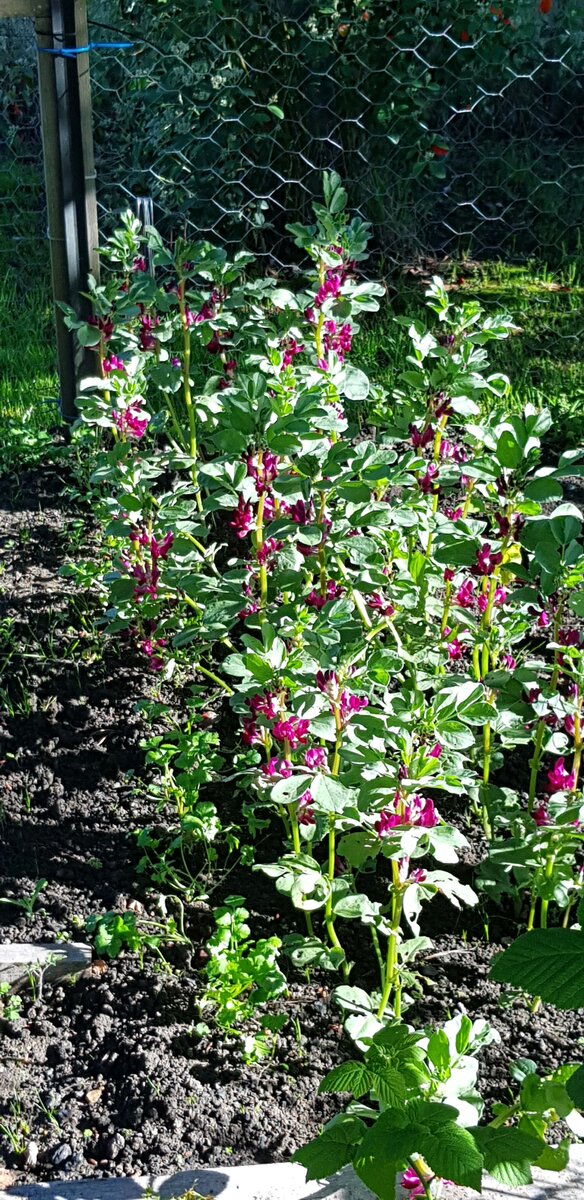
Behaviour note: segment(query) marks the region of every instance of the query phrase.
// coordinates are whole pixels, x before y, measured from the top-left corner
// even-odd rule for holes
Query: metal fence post
[[[47,0],[45,14],[34,15],[39,47],[38,64],[50,251],[56,326],[62,414],[66,421],[72,421],[76,414],[75,400],[82,377],[95,373],[95,353],[79,347],[65,326],[58,302],[63,301],[70,305],[80,317],[89,315],[87,303],[79,293],[86,290],[88,273],[98,274],[98,234],[91,112],[89,57],[87,53],[64,57],[52,51],[88,46],[86,0]]]

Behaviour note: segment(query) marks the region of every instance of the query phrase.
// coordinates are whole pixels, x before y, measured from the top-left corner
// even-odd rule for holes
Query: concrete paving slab
[[[269,1164],[183,1171],[164,1176],[70,1182],[12,1186],[0,1193],[0,1200],[148,1200],[155,1197],[161,1200],[174,1200],[190,1190],[206,1198],[222,1200],[372,1200],[371,1194],[348,1167],[329,1181],[306,1183],[304,1169],[294,1164]],[[512,1190],[490,1180],[482,1193],[482,1200],[584,1200],[584,1145],[573,1146],[570,1167],[562,1175],[534,1170],[534,1183],[528,1187]],[[444,1200],[479,1200],[478,1193],[456,1187],[444,1188]],[[409,1195],[398,1189],[397,1200],[404,1200]]]

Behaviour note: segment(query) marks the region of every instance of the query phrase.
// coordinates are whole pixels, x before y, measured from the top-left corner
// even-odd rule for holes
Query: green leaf
[[[358,368],[352,366],[348,366],[343,369],[342,383],[341,388],[346,398],[353,401],[362,401],[366,399],[369,393],[369,380],[365,372]]]
[[[285,116],[284,112],[281,107],[275,104],[268,104],[267,107],[269,112],[273,115],[280,120],[284,120]]]
[[[369,1092],[373,1084],[372,1074],[363,1063],[350,1060],[336,1067],[327,1074],[321,1082],[318,1089],[319,1094],[330,1092],[336,1093],[341,1092],[349,1092],[357,1099]]]
[[[487,1126],[473,1130],[473,1136],[479,1150],[484,1155],[484,1167],[499,1183],[512,1188],[527,1185],[532,1181],[531,1164],[536,1162],[542,1151],[542,1144],[539,1139],[512,1127],[504,1127],[497,1129]]]
[[[453,1121],[443,1126],[434,1134],[422,1126],[419,1130],[416,1146],[418,1151],[436,1174],[455,1183],[472,1188],[480,1192],[483,1167],[483,1156],[478,1149],[471,1132],[458,1126]]]
[[[562,1009],[577,1009],[584,1006],[584,933],[561,929],[533,930],[519,937],[509,948],[495,958],[491,968],[490,977],[497,982],[512,984]]]
[[[561,1143],[556,1147],[546,1145],[545,1149],[535,1163],[538,1168],[548,1171],[563,1171],[568,1166],[569,1160],[569,1153],[570,1143],[569,1139],[563,1139]]]
[[[354,792],[340,783],[333,777],[322,774],[318,774],[311,784],[311,789],[314,801],[315,810],[330,814],[342,814],[350,805],[354,804]]]
[[[520,447],[515,436],[511,430],[504,430],[498,439],[495,453],[498,461],[504,468],[515,469],[521,463],[523,455]]]
[[[566,1084],[566,1090],[575,1107],[580,1110],[584,1110],[584,1066],[580,1066],[577,1070],[571,1077]]]
[[[314,1140],[296,1151],[292,1157],[292,1162],[298,1162],[306,1169],[308,1181],[322,1179],[334,1174],[352,1160],[356,1148],[360,1142],[367,1128],[361,1120],[348,1114],[342,1114],[325,1127],[324,1131]]]

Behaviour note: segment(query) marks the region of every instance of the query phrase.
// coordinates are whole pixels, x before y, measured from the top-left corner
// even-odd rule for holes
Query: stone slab
[[[146,1200],[155,1196],[163,1200],[176,1200],[190,1190],[205,1198],[224,1200],[372,1200],[371,1194],[356,1178],[349,1167],[329,1181],[306,1184],[304,1169],[294,1164],[269,1164],[184,1171],[165,1176],[118,1179],[100,1179],[12,1186],[0,1193],[0,1200]],[[534,1170],[534,1183],[528,1187],[512,1190],[490,1180],[482,1194],[482,1200],[584,1200],[584,1145],[573,1146],[570,1167],[560,1175]],[[478,1200],[478,1194],[467,1189],[449,1187],[444,1190],[444,1200]]]

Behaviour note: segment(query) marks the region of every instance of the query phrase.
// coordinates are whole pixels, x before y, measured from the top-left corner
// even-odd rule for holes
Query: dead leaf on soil
[[[108,964],[103,960],[97,959],[93,961],[88,969],[84,974],[99,976],[103,975],[108,969]]]

